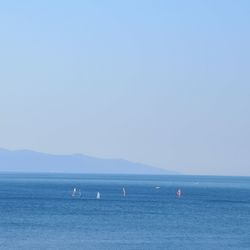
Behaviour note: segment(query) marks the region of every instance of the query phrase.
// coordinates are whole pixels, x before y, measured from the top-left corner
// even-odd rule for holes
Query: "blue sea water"
[[[219,177],[197,176],[146,176],[112,175],[80,175],[46,174],[0,174],[0,249],[68,249],[84,249],[88,250],[97,249],[117,250],[130,249],[148,250],[161,249],[250,249],[250,177]],[[74,187],[80,188],[83,194],[82,198],[70,196]],[[184,192],[180,199],[176,198],[175,194],[178,187]],[[127,197],[122,197],[122,187],[126,187]],[[101,193],[101,200],[95,200],[97,190]],[[161,189],[155,189],[158,185]]]

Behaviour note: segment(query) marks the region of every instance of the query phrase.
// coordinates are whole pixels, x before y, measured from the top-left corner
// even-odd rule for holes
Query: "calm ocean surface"
[[[142,250],[171,249],[250,249],[250,178],[238,177],[158,176],[100,175],[25,174],[0,174],[0,249],[68,249],[105,249],[109,250],[137,249]],[[71,194],[74,187],[80,188],[83,195],[81,198],[73,198]],[[174,195],[179,187],[184,194],[179,200]],[[127,197],[122,197],[122,187],[126,187]],[[101,200],[95,200],[97,190],[101,193]],[[161,189],[155,189],[158,185]]]

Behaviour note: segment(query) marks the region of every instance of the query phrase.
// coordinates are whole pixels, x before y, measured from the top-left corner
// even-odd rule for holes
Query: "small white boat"
[[[176,193],[176,197],[179,198],[180,198],[182,194],[181,189],[178,189]]]
[[[72,194],[72,196],[75,196],[77,192],[77,190],[78,189],[74,188]]]
[[[78,191],[77,188],[74,188],[72,192],[72,197],[80,197],[81,195],[81,193],[80,188]]]
[[[96,199],[100,199],[101,197],[100,192],[97,192]]]
[[[160,186],[156,186],[155,189],[160,189]]]
[[[123,188],[123,194],[124,198],[126,195],[126,191],[124,187]]]

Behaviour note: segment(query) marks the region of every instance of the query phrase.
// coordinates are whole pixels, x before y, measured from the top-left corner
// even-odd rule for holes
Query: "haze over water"
[[[0,2],[0,28],[1,32],[0,47],[0,129],[1,147],[12,150],[25,149],[54,154],[73,154],[77,153],[104,158],[120,158],[186,174],[233,175],[250,175],[250,125],[250,76],[249,72],[250,58],[250,0],[212,0],[208,1],[188,0],[168,1],[164,0],[88,1],[69,1],[57,0],[29,1],[8,0]]]
[[[41,249],[84,249],[88,250],[101,249],[115,250],[120,249],[141,249],[145,250],[174,249],[249,249],[250,243],[249,233],[250,229],[250,177],[242,177],[171,176],[93,175],[34,174],[0,174],[0,249],[4,250]],[[80,198],[71,196],[74,187],[80,188],[83,196]],[[183,194],[180,199],[176,199],[175,192],[180,187]],[[96,201],[96,194],[99,190],[102,199]],[[127,196],[123,197],[122,187],[126,188]]]

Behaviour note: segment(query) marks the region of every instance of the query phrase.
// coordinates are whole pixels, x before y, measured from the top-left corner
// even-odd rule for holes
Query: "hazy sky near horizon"
[[[79,153],[108,158],[122,158],[149,164],[168,169],[191,174],[215,174],[250,175],[250,28],[250,1],[215,0],[211,1],[96,1],[10,1],[0,2],[0,28],[1,32],[0,49],[0,147],[11,149],[29,149],[52,153]]]

